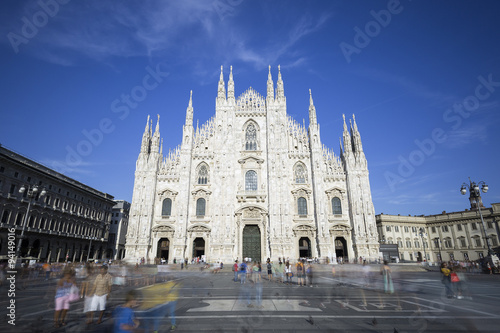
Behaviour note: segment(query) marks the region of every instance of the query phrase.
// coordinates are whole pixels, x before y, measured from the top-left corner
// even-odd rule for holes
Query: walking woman
[[[451,270],[447,267],[447,263],[443,262],[441,265],[442,281],[445,287],[445,290],[447,298],[452,298],[454,295],[451,284]]]
[[[388,261],[384,259],[384,263],[381,270],[381,274],[383,275],[384,283],[384,289],[385,293],[391,294],[394,293],[394,290],[392,278],[392,272],[389,266],[388,265]]]
[[[62,278],[58,282],[56,286],[55,302],[54,325],[56,328],[66,325],[65,319],[70,306],[70,297],[71,289],[75,284],[74,273],[70,270],[65,270]]]

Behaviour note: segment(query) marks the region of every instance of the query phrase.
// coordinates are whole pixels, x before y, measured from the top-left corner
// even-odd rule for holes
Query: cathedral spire
[[[352,144],[351,137],[348,130],[345,119],[345,115],[343,113],[343,133],[344,151],[345,153],[349,153],[352,152]]]
[[[219,79],[218,88],[218,97],[217,95],[218,100],[225,100],[226,98],[225,89],[225,85],[223,77],[223,66],[221,66],[220,81]]]
[[[310,98],[309,113],[309,124],[311,125],[315,125],[317,124],[317,120],[315,107],[313,101],[311,89],[309,89]]]
[[[160,115],[158,113],[157,117],[158,117],[156,126],[155,131],[152,138],[151,145],[151,151],[154,152],[159,152],[160,141],[160,137],[159,126]]]
[[[141,153],[149,153],[150,139],[150,129],[149,131],[150,116],[148,115],[144,133],[143,134],[141,146]]]
[[[363,151],[360,134],[358,130],[357,124],[356,123],[355,116],[353,113],[353,123],[354,123],[352,132],[353,134],[353,139],[355,148],[357,152],[361,152]]]
[[[234,102],[235,101],[234,88],[234,83],[233,79],[232,66],[230,66],[230,71],[228,84],[227,99]]]
[[[185,125],[190,126],[194,125],[193,124],[193,116],[192,97],[192,89],[190,92],[190,97],[188,105],[186,112],[186,120]]]
[[[282,78],[280,69],[280,65],[278,65],[278,73],[277,90],[277,99],[284,99],[284,86]]]
[[[269,64],[269,70],[267,84],[267,98],[273,100],[274,100],[274,85],[272,79],[271,71],[271,67]]]

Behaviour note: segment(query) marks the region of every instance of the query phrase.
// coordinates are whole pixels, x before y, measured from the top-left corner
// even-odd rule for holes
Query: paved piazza
[[[233,281],[233,274],[228,266],[219,274],[213,274],[206,270],[202,271],[196,265],[184,270],[174,270],[167,275],[178,283],[179,298],[176,311],[177,331],[184,332],[302,332],[318,331],[335,332],[498,332],[500,323],[500,275],[466,274],[467,280],[462,299],[444,297],[444,289],[437,271],[412,270],[405,266],[393,266],[395,294],[384,294],[378,265],[372,265],[369,278],[362,274],[360,265],[348,265],[336,266],[335,276],[331,271],[331,266],[315,266],[314,287],[298,287],[294,278],[294,285],[286,285],[262,279],[262,301],[259,307],[255,297],[258,285],[248,281],[244,284]],[[53,292],[56,280],[46,281],[41,280],[17,285],[16,302],[17,306],[15,330],[3,318],[0,332],[112,332],[112,321],[107,314],[103,323],[86,327],[82,300],[72,303],[68,316],[68,325],[58,329],[52,327],[53,307]],[[158,293],[162,286],[158,283],[151,285],[141,285],[115,288],[109,300],[110,308],[123,303],[123,297],[129,289],[137,289],[145,296]],[[170,319],[166,317],[161,320],[160,332],[170,332]],[[137,315],[144,325],[149,314],[137,311]],[[7,303],[6,298],[2,296],[0,303],[1,309],[6,309]],[[5,283],[1,288],[2,295],[8,293]]]

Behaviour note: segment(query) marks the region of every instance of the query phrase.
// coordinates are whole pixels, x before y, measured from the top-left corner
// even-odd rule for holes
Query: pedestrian
[[[46,262],[47,263],[44,263],[42,267],[45,273],[45,280],[49,280],[51,273],[51,267],[50,263]]]
[[[394,290],[392,278],[392,272],[389,266],[388,265],[388,261],[384,259],[384,263],[381,269],[381,274],[383,275],[384,283],[384,292],[390,294],[394,293]]]
[[[167,282],[160,284],[159,287],[154,289],[155,293],[154,295],[148,295],[144,300],[141,306],[141,309],[153,309],[150,315],[150,319],[145,321],[145,331],[149,333],[149,326],[152,320],[153,328],[153,332],[159,332],[160,326],[160,321],[168,315],[171,323],[170,331],[174,331],[176,328],[176,320],[175,313],[177,302],[179,295],[180,284],[172,279]]]
[[[487,267],[489,275],[490,274],[492,274],[492,268],[489,262],[487,262]]]
[[[97,276],[94,281],[93,286],[91,293],[93,297],[91,305],[89,323],[92,323],[93,317],[94,312],[101,311],[98,319],[97,324],[101,324],[106,305],[107,297],[111,293],[112,283],[112,279],[111,275],[107,272],[107,266],[103,266],[100,268],[100,272]]]
[[[54,326],[57,328],[61,326],[66,326],[65,318],[70,307],[70,298],[71,288],[76,285],[73,272],[69,269],[64,271],[63,276],[58,282],[56,286],[55,301]]]
[[[254,261],[252,268],[252,279],[255,281],[260,281],[259,265]]]
[[[244,284],[246,281],[247,269],[247,265],[244,260],[240,265],[239,270],[240,280],[241,284]]]
[[[80,292],[80,298],[84,298],[84,306],[83,311],[86,315],[86,323],[88,326],[91,322],[91,315],[92,311],[91,310],[93,298],[92,290],[93,288],[93,281],[95,280],[95,276],[93,268],[91,264],[88,262],[84,268],[84,272],[85,278],[81,285]]]
[[[140,323],[136,318],[133,308],[137,307],[137,300],[138,296],[136,290],[131,290],[127,292],[125,299],[125,303],[123,305],[116,308],[113,314],[114,322],[113,326],[114,328],[113,333],[119,333],[132,332],[138,328]]]
[[[266,265],[267,267],[267,268],[268,279],[271,283],[273,279],[273,266],[269,258],[268,257]]]
[[[308,265],[306,269],[306,273],[307,279],[309,282],[310,287],[313,287],[313,271],[311,263],[308,263]]]
[[[286,285],[287,284],[292,284],[292,279],[293,275],[291,266],[288,260],[285,265]]]
[[[296,265],[296,270],[297,274],[298,284],[300,286],[305,286],[304,279],[304,266],[303,262],[299,259]]]
[[[235,262],[232,268],[232,269],[234,273],[234,282],[237,282],[238,280],[238,271],[239,269],[238,264],[238,260],[235,260]]]
[[[445,290],[447,298],[452,298],[454,295],[453,291],[451,287],[451,270],[448,268],[447,263],[443,262],[441,265],[442,281],[445,287]]]
[[[280,260],[278,264],[275,268],[275,271],[277,279],[280,279],[278,280],[282,282],[280,283],[284,283],[284,266],[282,262]]]

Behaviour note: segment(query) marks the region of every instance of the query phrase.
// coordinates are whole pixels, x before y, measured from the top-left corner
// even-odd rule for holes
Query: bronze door
[[[252,261],[261,261],[261,236],[259,228],[257,225],[248,225],[244,227],[243,234],[243,258],[251,258]]]

